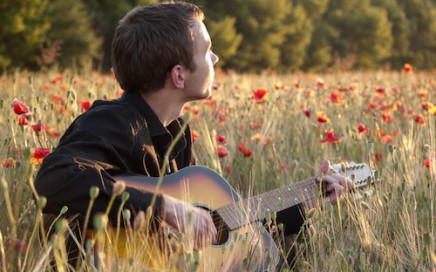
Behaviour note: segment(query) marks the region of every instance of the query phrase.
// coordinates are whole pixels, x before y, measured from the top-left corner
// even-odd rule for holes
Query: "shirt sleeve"
[[[83,220],[90,203],[90,189],[96,186],[100,192],[91,209],[91,216],[97,213],[106,211],[110,199],[113,193],[113,185],[115,180],[112,175],[115,169],[128,169],[127,164],[136,140],[132,125],[122,110],[99,110],[78,118],[62,138],[60,144],[49,156],[45,158],[40,170],[37,175],[35,182],[35,187],[39,195],[47,197],[47,204],[43,212],[58,214],[64,205],[68,207],[67,217],[78,216],[79,221]],[[121,196],[115,199],[109,214],[109,220],[114,223],[118,221],[118,210],[123,209],[129,209],[132,213],[132,222],[135,214],[141,211],[146,211],[149,206],[153,207],[153,224],[157,226],[163,214],[162,196],[158,195],[154,202],[152,193],[128,187],[126,189],[130,196],[122,208]]]

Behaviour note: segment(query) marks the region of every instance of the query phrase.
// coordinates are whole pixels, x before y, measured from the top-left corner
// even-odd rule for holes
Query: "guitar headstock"
[[[348,162],[349,163],[336,164],[330,165],[331,169],[332,169],[340,174],[348,177],[353,183],[353,187],[356,188],[364,187],[370,185],[378,180],[378,173],[374,170],[372,170],[370,166],[366,163],[362,163]]]

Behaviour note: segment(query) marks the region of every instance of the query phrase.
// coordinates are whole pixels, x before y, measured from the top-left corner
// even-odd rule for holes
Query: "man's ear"
[[[175,87],[180,89],[184,88],[185,77],[185,73],[186,71],[184,67],[178,64],[171,69],[171,71],[170,78],[171,82]]]

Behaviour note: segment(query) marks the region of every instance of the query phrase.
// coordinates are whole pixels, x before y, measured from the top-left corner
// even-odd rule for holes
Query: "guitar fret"
[[[226,206],[219,209],[220,213],[224,218],[223,219],[230,229],[234,229],[258,220],[263,218],[268,214],[281,211],[300,204],[316,197],[314,193],[320,189],[316,187],[317,180],[316,176],[297,183],[286,186],[267,192],[261,194]],[[358,170],[366,166],[364,165],[348,169],[346,175],[350,176],[352,173],[356,180],[365,179],[372,176],[365,175],[364,170]],[[367,165],[368,171],[372,171]],[[351,174],[348,170],[352,170]]]

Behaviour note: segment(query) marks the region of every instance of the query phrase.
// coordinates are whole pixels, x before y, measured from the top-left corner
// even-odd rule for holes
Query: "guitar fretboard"
[[[264,219],[267,216],[303,203],[315,197],[315,190],[319,190],[316,186],[316,178],[310,178],[297,184],[293,184],[270,191],[220,208],[216,210],[231,231],[256,221]]]

